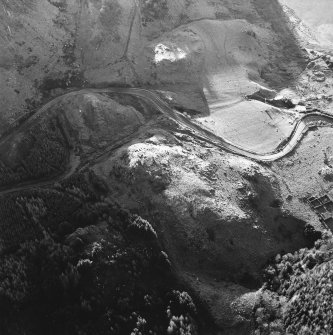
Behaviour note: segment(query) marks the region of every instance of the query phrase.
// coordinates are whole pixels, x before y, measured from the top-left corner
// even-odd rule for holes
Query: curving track
[[[211,132],[203,128],[186,117],[176,112],[162,99],[154,92],[146,89],[136,88],[116,88],[92,89],[82,89],[69,92],[53,99],[40,108],[37,112],[9,134],[0,139],[0,145],[4,142],[8,140],[17,133],[24,130],[43,116],[47,109],[57,104],[65,97],[69,97],[89,93],[117,93],[133,95],[149,102],[159,111],[173,120],[183,127],[191,132],[192,136],[209,143],[217,147],[234,154],[243,156],[257,161],[270,162],[281,158],[293,151],[308,130],[315,127],[328,124],[333,126],[333,115],[318,111],[305,114],[298,120],[293,131],[290,136],[286,139],[285,144],[278,147],[275,151],[262,154],[243,148],[232,143],[221,137],[215,135]],[[0,190],[0,195],[4,195],[8,193],[20,191],[34,187],[43,187],[68,177],[68,171],[63,175],[49,180],[29,182],[10,189]],[[70,174],[72,174],[77,170],[71,167]],[[115,148],[122,146],[118,145]]]
[[[275,151],[262,154],[243,148],[232,143],[221,137],[217,136],[185,117],[175,112],[156,94],[151,91],[140,89],[126,89],[128,92],[122,92],[132,94],[148,100],[155,105],[157,109],[182,125],[194,131],[193,135],[205,140],[208,142],[213,144],[226,151],[239,155],[259,161],[263,161],[267,162],[274,161],[283,157],[293,151],[308,130],[315,127],[319,126],[323,123],[329,124],[333,126],[333,115],[318,111],[305,114],[298,120],[293,131],[290,136],[286,139],[285,144],[276,149]]]
[[[283,157],[290,153],[297,145],[308,130],[321,125],[320,123],[325,123],[333,126],[333,115],[319,111],[315,111],[310,113],[304,114],[297,122],[293,131],[290,136],[286,139],[285,144],[276,149],[276,151],[260,154],[254,151],[249,150],[232,143],[225,139],[216,135],[200,126],[181,114],[176,112],[162,99],[154,92],[146,89],[136,88],[122,88],[112,87],[114,88],[94,89],[92,88],[73,91],[57,97],[47,103],[32,116],[14,131],[14,133],[24,130],[41,117],[46,110],[60,102],[65,97],[69,97],[89,93],[117,93],[133,95],[147,101],[163,114],[167,116],[192,132],[193,135],[218,147],[229,152],[259,161],[274,161]],[[1,144],[14,134],[10,134],[0,139]]]

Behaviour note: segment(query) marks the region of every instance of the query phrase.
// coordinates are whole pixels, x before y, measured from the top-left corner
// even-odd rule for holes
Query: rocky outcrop
[[[115,155],[94,167],[94,171],[106,181],[118,201],[133,212],[135,211],[156,224],[156,229],[180,275],[198,294],[216,314],[223,299],[223,295],[228,295],[233,291],[233,298],[229,298],[228,303],[223,303],[224,309],[217,323],[224,329],[236,324],[249,324],[244,329],[249,328],[250,316],[243,318],[235,311],[231,313],[235,301],[260,286],[260,273],[266,262],[277,253],[295,250],[307,244],[303,236],[304,222],[283,211],[283,201],[280,196],[278,180],[265,168],[248,160],[219,152],[213,148],[195,141],[189,137],[177,133],[173,135],[160,129],[150,129],[147,140],[131,144],[120,150]],[[216,298],[221,294],[221,298],[210,300],[209,295],[213,288],[209,288],[215,280],[221,288],[226,283],[230,283],[219,293],[215,291]],[[235,316],[230,318],[230,313]]]

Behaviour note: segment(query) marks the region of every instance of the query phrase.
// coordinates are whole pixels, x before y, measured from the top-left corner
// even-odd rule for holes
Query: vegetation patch
[[[57,119],[50,119],[36,124],[22,133],[19,139],[16,139],[14,145],[11,140],[2,144],[0,148],[1,153],[0,158],[0,186],[13,185],[35,179],[49,177],[53,175],[57,175],[65,171],[69,158],[69,143]]]
[[[64,12],[66,11],[67,7],[66,1],[64,0],[48,0],[51,4],[59,9],[59,11]]]
[[[168,1],[166,0],[160,0],[156,1],[150,0],[140,0],[141,14],[142,25],[145,27],[150,23],[154,21],[155,20],[159,20],[163,19],[167,14],[168,16]]]
[[[11,199],[11,206],[30,213],[26,218],[26,222],[40,227],[43,233],[32,238],[20,232],[20,236],[27,238],[8,253],[0,254],[0,309],[1,313],[0,328],[1,334],[51,334],[141,334],[183,334],[192,335],[197,333],[197,309],[191,297],[176,280],[166,253],[162,251],[155,231],[149,222],[120,208],[107,194],[106,186],[92,172],[76,175],[60,184],[56,184],[53,190],[39,190]],[[75,208],[75,202],[77,208],[83,208],[82,217],[90,216],[90,221],[79,220],[78,214],[70,215],[70,210]],[[63,221],[56,224],[54,214],[55,210]],[[16,217],[17,222],[22,222],[20,217]]]
[[[313,249],[302,249],[294,253],[276,257],[275,262],[266,268],[265,273],[266,282],[261,301],[255,310],[255,318],[257,326],[256,334],[299,334],[303,335],[318,334],[332,334],[333,328],[333,315],[331,306],[333,302],[333,242],[332,237],[324,235],[323,239],[317,241]]]
[[[48,98],[52,90],[59,89],[66,89],[72,87],[76,88],[80,87],[84,87],[87,83],[81,71],[76,69],[67,71],[63,74],[54,76],[54,75],[49,76],[45,77],[42,83],[38,85],[44,98]],[[68,53],[64,55],[65,59],[69,62],[72,62],[74,56]],[[73,47],[69,45],[65,48],[67,53],[67,49]]]

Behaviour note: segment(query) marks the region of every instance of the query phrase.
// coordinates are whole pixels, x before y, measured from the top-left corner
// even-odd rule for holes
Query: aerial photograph
[[[333,335],[333,0],[0,0],[0,335]]]

